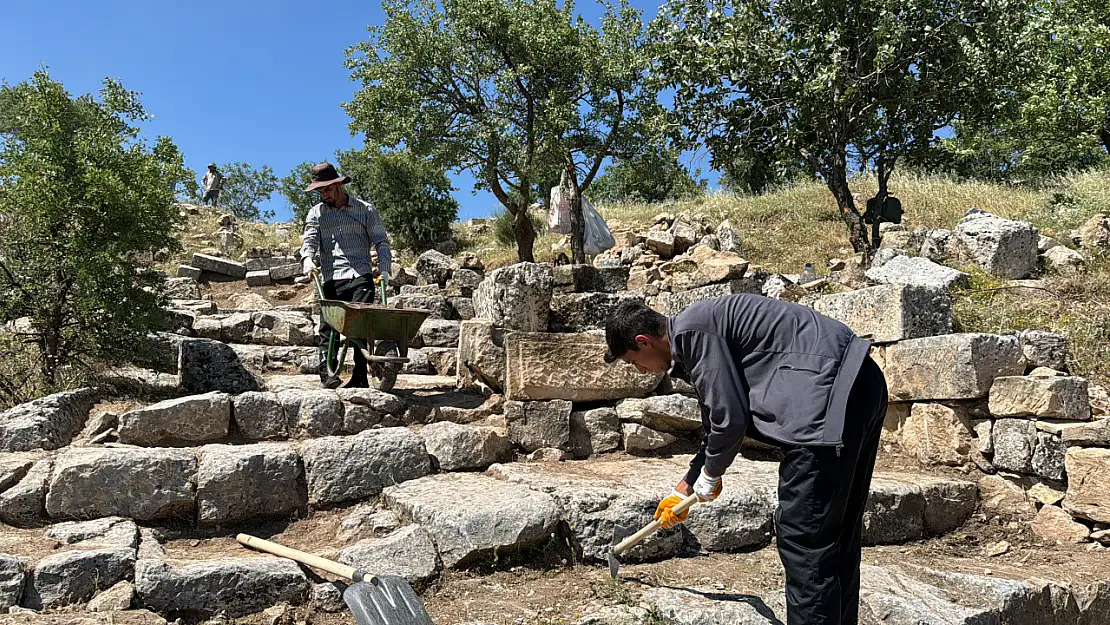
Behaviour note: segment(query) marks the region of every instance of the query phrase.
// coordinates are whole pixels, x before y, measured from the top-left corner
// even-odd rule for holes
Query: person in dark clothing
[[[742,293],[695,304],[670,319],[638,301],[622,302],[606,323],[607,363],[621,359],[643,372],[668,372],[691,383],[700,398],[705,437],[685,476],[658,507],[655,516],[666,529],[685,521],[688,513],[674,514],[672,507],[694,492],[701,501],[712,501],[723,491],[722,477],[734,460],[746,435],[777,445],[784,453],[779,472],[779,505],[775,515],[777,547],[786,572],[787,625],[846,624],[858,622],[861,539],[864,512],[887,405],[887,386],[882,372],[868,354],[870,345],[841,323],[804,306]]]

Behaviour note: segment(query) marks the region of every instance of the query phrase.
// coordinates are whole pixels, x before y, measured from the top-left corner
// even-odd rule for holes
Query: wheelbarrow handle
[[[357,582],[372,579],[373,575],[368,575],[364,571],[317,556],[246,534],[240,533],[236,538],[239,543],[252,548],[296,561]]]

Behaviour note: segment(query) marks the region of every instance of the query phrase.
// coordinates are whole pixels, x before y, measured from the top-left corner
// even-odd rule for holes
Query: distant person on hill
[[[800,305],[749,294],[736,294],[694,304],[668,318],[639,301],[627,301],[618,306],[606,323],[607,363],[620,359],[643,372],[667,372],[690,383],[698,393],[705,436],[685,475],[657,508],[655,516],[666,530],[686,520],[688,512],[674,513],[673,508],[692,493],[702,502],[715,500],[723,490],[722,476],[734,461],[746,436],[778,447],[784,452],[779,468],[778,507],[774,517],[776,542],[786,577],[786,625],[858,624],[862,530],[864,514],[889,396],[884,375],[869,354],[870,344],[842,323]]]
[[[203,202],[205,202],[212,206],[215,206],[221,191],[224,180],[223,175],[218,171],[215,163],[208,163],[208,170],[202,178],[202,186],[204,190]]]
[[[370,201],[359,199],[345,193],[343,186],[352,180],[348,177],[339,175],[332,164],[325,162],[312,167],[312,182],[304,192],[319,191],[323,201],[310,209],[305,222],[301,252],[304,274],[319,270],[322,275],[324,296],[329,299],[357,302],[374,302],[374,287],[370,248],[376,248],[380,275],[386,280],[391,271],[391,254],[388,237],[379,214]],[[319,371],[321,382],[327,389],[340,386],[340,379],[328,375],[329,346],[334,330],[321,321],[317,337],[320,358]],[[355,369],[346,387],[368,387],[367,362],[357,348],[354,352]],[[337,340],[332,346],[331,369],[336,369]],[[315,259],[318,252],[320,256],[318,266]]]

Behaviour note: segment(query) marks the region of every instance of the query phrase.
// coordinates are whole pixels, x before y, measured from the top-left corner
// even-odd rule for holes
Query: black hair
[[[611,363],[628,351],[637,349],[635,339],[636,335],[646,335],[660,337],[667,335],[667,317],[654,310],[639,300],[627,300],[620,303],[608,319],[606,325],[606,340],[608,349],[604,357],[605,362]]]

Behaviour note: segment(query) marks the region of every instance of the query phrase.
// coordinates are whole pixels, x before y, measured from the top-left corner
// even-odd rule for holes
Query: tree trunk
[[[514,216],[514,232],[516,240],[518,256],[518,262],[534,262],[533,247],[536,235],[532,222],[529,207],[526,205],[516,209]]]
[[[571,214],[571,238],[572,264],[586,264],[586,257],[584,251],[584,220],[582,208],[582,195],[577,179],[577,172],[571,155],[567,153],[566,159],[565,173],[569,182]]]
[[[848,229],[851,244],[855,252],[869,252],[868,238],[863,217],[854,206],[854,201],[846,177],[846,168],[842,165],[837,173],[835,169],[824,176],[828,187],[836,200],[841,217]]]

